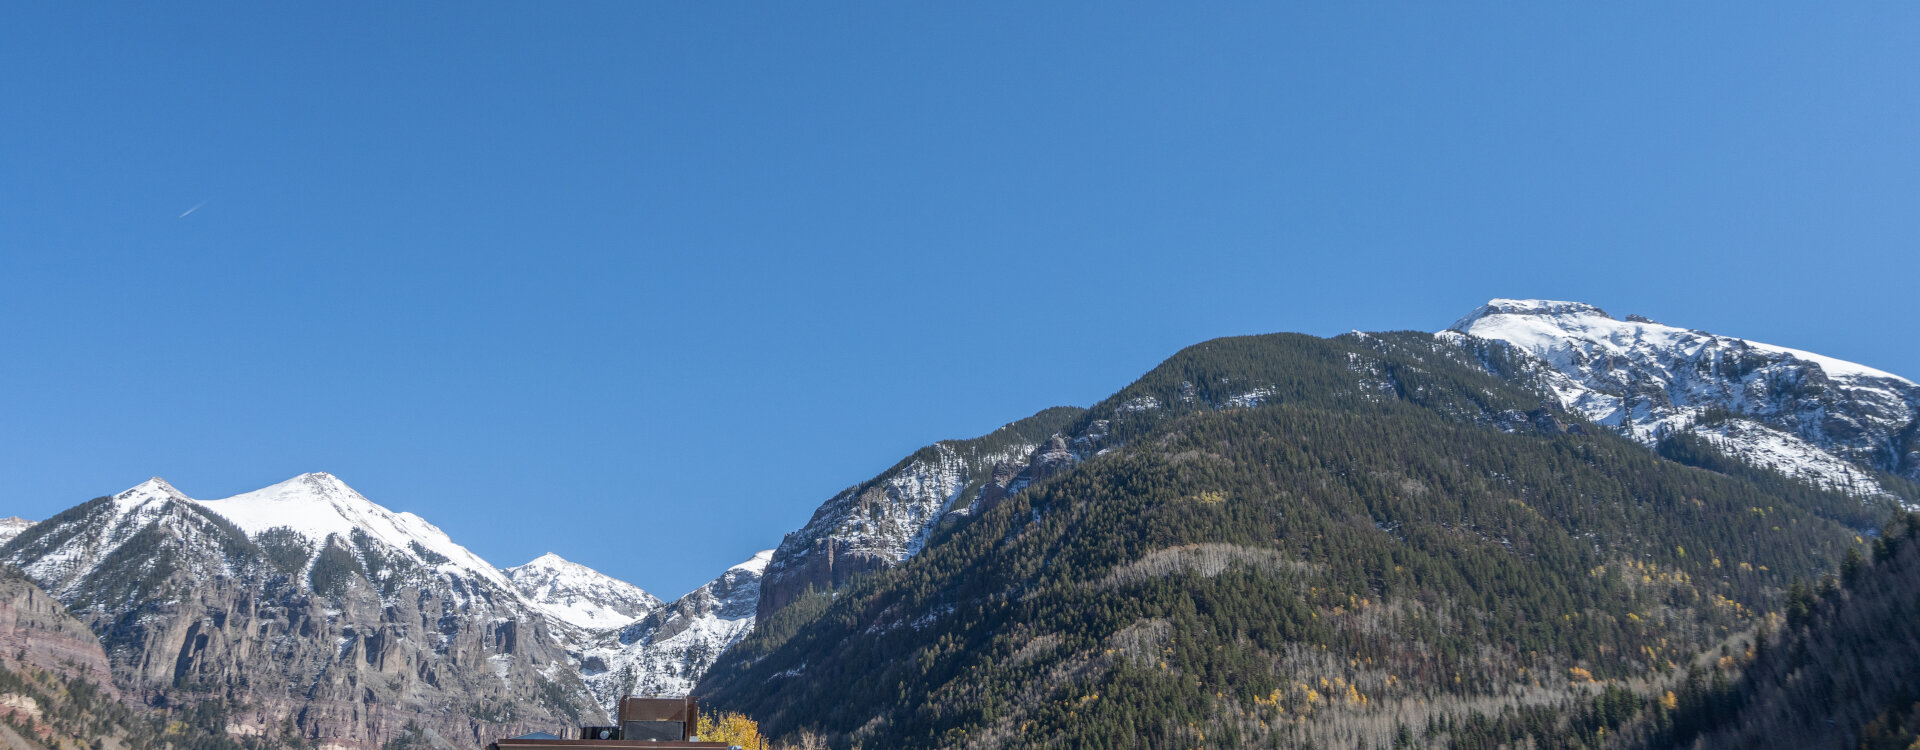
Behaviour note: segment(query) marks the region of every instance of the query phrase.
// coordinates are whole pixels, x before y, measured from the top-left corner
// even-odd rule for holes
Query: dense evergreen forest
[[[1879,750],[1911,747],[1920,740],[1920,516],[1902,514],[1872,542],[1866,553],[1850,547],[1837,576],[1790,584],[1781,615],[1764,623],[1744,650],[1713,653],[1666,700],[1669,712],[1657,701],[1622,730],[1622,735],[1642,747],[1746,748],[1764,746]]]
[[[1543,404],[1541,395],[1486,374],[1512,363],[1485,360],[1420,333],[1320,338],[1284,334],[1217,340],[1190,348],[1086,413],[1071,435],[1086,460],[979,515],[942,526],[921,555],[836,593],[801,597],[718,662],[698,690],[708,704],[752,714],[775,737],[804,729],[826,733],[838,748],[983,747],[1174,748],[1429,746],[1599,747],[1654,734],[1647,707],[1674,714],[1713,666],[1784,604],[1795,581],[1827,576],[1892,514],[1894,506],[1816,489],[1769,473],[1704,468],[1663,457]],[[1675,459],[1700,446],[1672,445]]]

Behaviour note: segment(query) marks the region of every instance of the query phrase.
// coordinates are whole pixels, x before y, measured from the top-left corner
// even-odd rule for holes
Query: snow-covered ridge
[[[548,553],[526,564],[503,571],[521,594],[551,618],[576,627],[592,630],[622,627],[635,621],[665,604],[659,598],[630,583],[613,578],[588,567],[568,561],[553,553]]]
[[[1915,476],[1920,468],[1907,465],[1913,427],[1920,416],[1920,385],[1886,371],[1801,350],[1666,325],[1636,315],[1619,321],[1593,305],[1566,301],[1494,299],[1458,321],[1440,338],[1466,336],[1501,342],[1543,363],[1539,380],[1565,407],[1648,445],[1676,432],[1691,431],[1737,456],[1822,483],[1863,494],[1876,494],[1881,490],[1865,473],[1840,467],[1851,464]],[[1723,410],[1771,430],[1698,426],[1711,410]]]
[[[57,545],[41,545],[32,550],[18,550],[10,560],[51,593],[66,601],[84,591],[83,578],[109,555],[141,530],[150,526],[165,528],[175,539],[198,539],[202,532],[192,520],[171,511],[188,502],[185,496],[161,479],[156,477],[109,498],[107,502],[92,510],[82,522],[93,526],[95,532],[77,535]]]
[[[762,576],[775,552],[767,549],[734,566],[710,582],[625,627],[593,634],[587,641],[572,648],[579,658],[582,678],[601,705],[611,708],[620,696],[628,694],[687,695],[719,656],[746,636],[754,626]]]
[[[0,545],[3,545],[17,535],[36,524],[37,522],[17,517],[0,518]]]
[[[771,560],[774,550],[764,550],[757,553],[748,560],[730,567],[727,572],[740,571],[757,575],[763,573]]]
[[[1483,338],[1505,340],[1551,361],[1556,353],[1626,354],[1636,349],[1660,348],[1694,356],[1711,347],[1739,345],[1819,365],[1827,377],[1838,379],[1884,379],[1914,386],[1913,382],[1883,370],[1796,349],[1665,325],[1643,318],[1615,319],[1597,307],[1585,303],[1544,300],[1495,299],[1454,323],[1449,329]]]
[[[311,542],[316,549],[334,535],[345,543],[356,529],[406,555],[428,569],[456,569],[480,577],[508,590],[514,588],[507,577],[479,556],[452,541],[445,532],[414,513],[396,512],[374,503],[329,473],[308,473],[262,489],[217,500],[191,500],[157,478],[123,494],[159,491],[148,486],[157,483],[176,498],[185,499],[229,520],[252,537],[273,528],[289,528]]]
[[[1588,303],[1546,300],[1521,300],[1496,298],[1463,317],[1450,326],[1450,330],[1463,330],[1479,319],[1497,315],[1581,316],[1594,316],[1611,319],[1603,310]]]

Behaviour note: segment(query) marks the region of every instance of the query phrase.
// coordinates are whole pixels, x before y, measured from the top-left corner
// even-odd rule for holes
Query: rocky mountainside
[[[80,679],[99,686],[111,696],[113,692],[109,663],[98,639],[85,624],[72,617],[62,605],[15,568],[0,565],[0,665],[16,672],[29,668],[44,670],[66,679]]]
[[[719,655],[753,629],[762,573],[773,553],[770,549],[724,571],[720,576],[669,604],[627,583],[549,553],[525,565],[504,571],[524,596],[545,614],[553,632],[599,705],[611,715],[623,694],[686,695]]]
[[[804,527],[786,535],[767,564],[757,614],[765,618],[810,590],[831,591],[867,572],[887,568],[917,553],[940,521],[952,511],[966,509],[981,489],[999,475],[1010,476],[1024,466],[1038,447],[1080,417],[1082,409],[1062,407],[1043,411],[978,438],[938,442],[917,451],[879,475],[847,489],[821,504]]]
[[[1653,701],[1696,652],[1717,647],[1778,603],[1791,580],[1831,571],[1847,546],[1884,520],[1891,507],[1760,471],[1724,474],[1673,463],[1542,397],[1527,380],[1489,376],[1528,368],[1533,360],[1502,348],[1475,349],[1427,333],[1274,336],[1214,340],[1183,351],[1050,436],[1019,471],[993,478],[1002,496],[933,529],[920,552],[832,596],[805,597],[770,617],[712,668],[696,692],[716,707],[750,712],[776,735],[811,728],[841,744],[906,748],[1020,747],[1599,746],[1618,724],[1612,705]]]
[[[1856,494],[1875,495],[1886,493],[1876,473],[1920,480],[1920,385],[1891,373],[1813,353],[1663,324],[1635,315],[1619,321],[1594,306],[1576,302],[1494,299],[1461,319],[1439,336],[1472,349],[1495,345],[1520,353],[1526,361],[1503,372],[1548,390],[1564,408],[1649,446],[1671,437],[1691,435],[1749,463]]]
[[[628,625],[666,604],[657,597],[630,583],[613,578],[585,566],[568,561],[553,553],[548,553],[525,564],[502,571],[524,597],[532,602],[558,626],[588,631],[614,629]]]
[[[280,731],[269,737],[228,735],[232,710],[222,701],[152,708],[123,703],[111,680],[109,660],[91,629],[14,567],[0,565],[0,719],[0,748],[7,750],[155,750],[165,748],[192,748],[238,750],[275,746],[311,747],[294,733],[292,721],[282,723]]]
[[[1920,515],[1900,517],[1843,563],[1838,576],[1809,587],[1790,587],[1783,617],[1772,618],[1742,650],[1705,655],[1716,663],[1669,692],[1670,713],[1655,705],[1646,706],[1638,720],[1616,732],[1614,748],[1713,750],[1770,747],[1910,748],[1920,743],[1920,695],[1913,691],[1914,676],[1920,665],[1920,598],[1914,595],[1920,588]]]
[[[1580,303],[1496,299],[1439,334],[1278,335],[1215,340],[1191,347],[1091,408],[1050,408],[976,439],[935,442],[821,504],[805,527],[673,603],[553,554],[500,571],[418,516],[385,509],[326,473],[219,500],[194,500],[158,478],[44,521],[0,520],[0,562],[20,567],[20,592],[0,586],[0,630],[12,615],[17,642],[46,644],[37,660],[100,673],[133,704],[205,708],[233,733],[356,748],[407,742],[465,746],[513,732],[601,721],[620,694],[702,692],[794,727],[811,721],[797,706],[878,688],[856,680],[884,672],[894,693],[929,707],[921,714],[816,706],[841,737],[945,747],[905,730],[938,726],[1004,738],[1008,717],[992,701],[1030,701],[1047,682],[1142,666],[1109,655],[1155,647],[1242,648],[1181,632],[1180,627],[1225,628],[1160,609],[1092,646],[1051,619],[1069,610],[1100,618],[1130,606],[1107,593],[1165,594],[1154,581],[1199,572],[1197,592],[1235,570],[1273,577],[1260,602],[1299,588],[1348,591],[1353,602],[1385,598],[1394,576],[1363,569],[1376,531],[1402,543],[1417,537],[1426,582],[1400,615],[1487,622],[1513,614],[1479,602],[1563,588],[1612,619],[1658,614],[1669,642],[1699,644],[1777,598],[1783,571],[1817,572],[1842,540],[1871,529],[1887,498],[1920,501],[1920,385],[1830,357],[1607,314]],[[1648,581],[1682,580],[1653,611],[1619,610],[1589,580],[1548,580],[1445,538],[1464,534],[1514,553],[1605,567],[1632,562]],[[1627,671],[1617,651],[1643,635],[1597,627],[1581,658]],[[1364,644],[1384,633],[1424,633],[1406,622],[1311,631]],[[1717,478],[1708,480],[1650,456],[1623,458],[1610,431]],[[959,683],[948,672],[961,642],[993,655]],[[1067,717],[1021,709],[1056,739],[1079,738]],[[947,596],[975,579],[1006,582],[1005,598]],[[1787,516],[1786,527],[1723,514],[1708,502]],[[90,662],[78,630],[58,625],[63,610],[98,638],[102,660]],[[1150,516],[1136,520],[1082,507],[1079,492]],[[1464,605],[1453,585],[1492,574],[1532,581],[1473,587]],[[1489,644],[1442,626],[1453,649],[1484,649]],[[1228,526],[1191,526],[1225,507],[1242,514]],[[1174,670],[1223,668],[1187,651]],[[1803,547],[1755,547],[1767,533],[1788,535]],[[1685,550],[1705,547],[1713,568],[1694,570]],[[994,650],[1012,632],[1037,649]],[[1720,570],[1736,553],[1760,573]],[[1616,535],[1601,547],[1581,547],[1600,529]],[[1272,525],[1279,543],[1240,533]],[[1459,517],[1427,517],[1442,498]],[[1195,491],[1169,501],[1161,490],[1191,484]],[[1249,487],[1279,498],[1244,504]],[[1680,495],[1696,505],[1649,510]],[[1703,528],[1661,526],[1698,515]],[[898,659],[918,662],[919,676],[899,672]],[[1468,571],[1434,559],[1478,559]],[[1483,678],[1516,678],[1480,663]],[[984,715],[952,713],[975,700]],[[1550,465],[1561,474],[1516,478]],[[1376,456],[1384,439],[1402,454]]]
[[[224,719],[235,734],[268,735],[293,721],[298,734],[325,746],[371,748],[400,736],[406,727],[456,744],[473,745],[504,734],[605,719],[535,605],[522,599],[508,578],[418,516],[383,509],[328,474],[308,474],[262,490],[221,500],[196,501],[159,479],[75,507],[27,530],[0,548],[0,561],[17,566],[101,637],[117,689],[140,703],[175,706],[211,701],[245,707]]]
[[[610,712],[622,695],[687,695],[720,655],[733,646],[754,628],[756,608],[760,600],[762,575],[774,553],[770,549],[726,570],[718,578],[622,627],[592,631],[570,646],[583,679],[603,706]]]

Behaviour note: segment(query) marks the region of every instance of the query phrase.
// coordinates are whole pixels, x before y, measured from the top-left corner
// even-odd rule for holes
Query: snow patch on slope
[[[1882,495],[1884,491],[1871,475],[1855,465],[1840,459],[1788,433],[1748,420],[1730,420],[1717,425],[1692,427],[1688,431],[1701,437],[1727,455],[1753,465],[1777,471],[1788,476],[1808,481],[1818,486],[1859,495]]]

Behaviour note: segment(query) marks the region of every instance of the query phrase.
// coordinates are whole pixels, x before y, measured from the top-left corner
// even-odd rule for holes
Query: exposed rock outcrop
[[[582,677],[602,706],[611,713],[622,694],[686,695],[720,656],[749,633],[754,625],[763,573],[774,552],[768,549],[724,572],[721,576],[625,627],[599,632],[581,645],[578,655]]]
[[[276,734],[288,720],[323,747],[373,748],[399,736],[410,723],[457,744],[481,744],[497,736],[605,720],[538,613],[509,587],[505,578],[419,517],[380,508],[329,475],[307,475],[269,489],[223,501],[195,501],[157,478],[118,495],[85,503],[29,530],[0,548],[0,559],[18,566],[100,637],[115,686],[130,700],[155,705],[178,705],[219,698],[246,708],[230,717],[230,734]]]
[[[11,566],[0,566],[0,664],[14,669],[24,666],[45,670],[65,678],[81,678],[100,686],[110,694],[115,694],[108,661],[97,637],[86,625],[70,615],[60,603]]]
[[[1023,465],[1047,437],[1060,432],[1085,414],[1083,409],[1060,406],[1010,424],[977,439],[938,442],[919,450],[877,477],[843,491],[819,506],[805,527],[786,535],[768,563],[756,615],[764,618],[810,590],[830,592],[867,573],[889,567],[917,553],[936,526],[949,512],[965,508],[1002,465]]]

